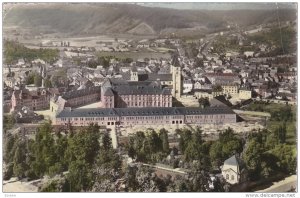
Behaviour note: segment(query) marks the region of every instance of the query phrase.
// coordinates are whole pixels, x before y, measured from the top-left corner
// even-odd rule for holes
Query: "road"
[[[292,187],[297,187],[297,175],[292,175],[278,182],[274,182],[273,185],[266,189],[257,191],[255,192],[288,192],[291,188]]]

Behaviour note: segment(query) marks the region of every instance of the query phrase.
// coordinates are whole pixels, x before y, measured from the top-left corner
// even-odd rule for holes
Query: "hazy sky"
[[[209,10],[230,10],[235,9],[233,10],[242,9],[276,9],[276,4],[274,3],[226,3],[222,2],[216,3],[197,2],[187,3],[175,3],[160,2],[156,3],[136,3],[139,5],[151,7],[161,7],[165,8],[182,9],[189,9],[198,10],[202,9]],[[295,3],[278,3],[278,7],[281,8],[297,8],[297,4]]]

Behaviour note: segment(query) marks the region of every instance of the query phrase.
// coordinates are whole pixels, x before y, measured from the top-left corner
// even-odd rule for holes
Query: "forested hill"
[[[181,10],[161,8],[154,8],[146,7],[130,4],[76,4],[72,3],[56,4],[15,4],[6,9],[6,13],[4,19],[4,27],[13,26],[17,26],[23,28],[29,28],[37,32],[51,31],[76,35],[82,34],[128,33],[133,34],[158,34],[172,32],[176,32],[181,30],[198,31],[210,31],[224,28],[229,24],[234,23],[243,26],[271,22],[277,20],[277,12],[282,21],[296,19],[296,10],[287,9],[277,10],[245,10],[218,11],[206,10]]]

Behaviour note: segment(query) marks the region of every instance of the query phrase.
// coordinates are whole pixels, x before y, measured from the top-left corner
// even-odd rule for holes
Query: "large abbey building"
[[[65,94],[57,99],[55,103],[51,103],[52,105],[51,110],[56,114],[55,124],[60,125],[71,124],[75,126],[86,126],[92,123],[96,123],[100,125],[110,126],[114,125],[123,126],[155,124],[165,124],[169,125],[176,124],[211,124],[236,123],[236,114],[230,108],[222,106],[217,106],[205,108],[191,107],[172,107],[172,101],[173,97],[180,98],[182,93],[182,71],[177,57],[174,57],[171,64],[170,73],[163,74],[143,73],[139,73],[134,66],[130,72],[130,77],[127,81],[123,79],[110,78],[105,80],[99,88],[89,88],[85,90],[80,90]],[[86,109],[71,109],[74,107],[88,103],[97,101],[101,100],[102,108]]]
[[[66,125],[71,124],[75,126],[87,126],[92,123],[96,123],[99,125],[111,126],[114,125],[122,126],[145,125],[155,125],[159,124],[163,125],[165,124],[169,125],[184,124],[213,124],[236,123],[236,115],[230,108],[222,106],[216,106],[214,107],[201,108],[189,107],[155,107],[133,108],[108,108],[86,109],[75,109],[73,110],[70,108],[65,109],[57,115],[55,124],[60,125]]]

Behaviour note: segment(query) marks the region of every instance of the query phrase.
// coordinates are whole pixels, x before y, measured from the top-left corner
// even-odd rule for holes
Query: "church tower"
[[[46,70],[46,66],[41,66],[42,70],[41,68],[42,83],[42,88],[46,87],[45,86]]]
[[[173,87],[172,92],[172,96],[176,98],[180,98],[181,97],[182,89],[182,73],[180,65],[178,58],[178,56],[174,56],[171,64],[172,82]]]
[[[182,80],[181,71],[181,67],[178,67],[172,66],[172,81],[173,87],[172,92],[172,96],[176,98],[180,98],[181,97],[182,89]]]

